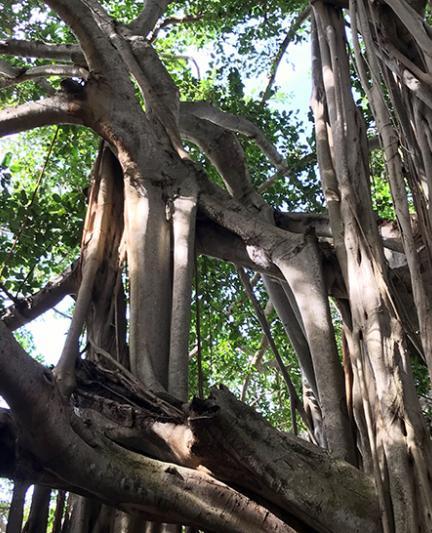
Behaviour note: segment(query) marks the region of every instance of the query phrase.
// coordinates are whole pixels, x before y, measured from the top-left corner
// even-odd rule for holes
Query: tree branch
[[[244,151],[235,134],[213,123],[190,114],[186,113],[182,113],[180,117],[180,130],[182,137],[196,144],[205,153],[219,173],[227,189],[231,195],[239,199],[243,199],[253,192],[253,187],[250,181],[244,155]]]
[[[95,497],[119,506],[126,511],[132,510],[147,512],[158,520],[192,525],[207,529],[211,528],[226,531],[246,531],[292,533],[292,529],[282,520],[251,499],[205,473],[190,468],[162,462],[133,452],[117,444],[106,435],[107,428],[97,427],[97,418],[86,415],[86,409],[74,410],[62,400],[50,373],[30,357],[21,349],[5,326],[0,323],[0,366],[8,368],[0,375],[0,391],[11,407],[14,419],[18,421],[20,430],[18,434],[21,450],[30,449],[35,463],[58,479],[54,486],[63,486],[68,479],[67,489]],[[0,443],[4,440],[4,430],[11,426],[4,422],[0,426]],[[9,453],[13,434],[6,432]],[[157,421],[155,429],[165,430]],[[239,509],[238,513],[231,513],[233,508]],[[170,423],[166,428],[170,434]],[[4,462],[1,454],[0,466]],[[51,416],[45,416],[48,409]]]
[[[160,31],[168,27],[178,25],[191,23],[199,21],[204,18],[204,13],[201,13],[197,15],[186,15],[182,17],[171,16],[166,18],[159,24],[155,28],[148,39],[153,43],[156,39]],[[197,69],[199,73],[199,68],[197,68]]]
[[[310,6],[307,6],[303,11],[299,13],[292,23],[285,38],[282,42],[272,64],[269,79],[261,100],[261,105],[265,104],[270,97],[272,89],[280,63],[289,45],[295,37],[299,29],[305,20],[309,17],[311,10]]]
[[[267,139],[262,131],[257,126],[247,119],[219,110],[211,104],[206,102],[182,102],[180,106],[181,113],[190,114],[213,123],[227,130],[238,132],[255,141],[258,146],[270,161],[277,169],[288,173],[290,169],[287,165],[283,157],[278,151],[276,147]]]
[[[138,16],[129,26],[130,31],[135,34],[145,37],[152,31],[159,19],[165,11],[167,7],[173,0],[145,0],[144,7],[140,14]]]
[[[49,373],[21,349],[6,328],[0,323],[0,366],[6,370],[0,374],[0,390],[12,408],[13,420],[5,409],[0,412],[0,475],[14,477],[21,471],[45,480],[49,478],[52,486],[95,497],[127,511],[133,509],[167,521],[226,531],[293,532],[288,523],[323,531],[343,531],[348,533],[379,530],[379,516],[373,484],[367,476],[342,461],[336,461],[324,451],[293,436],[277,431],[259,415],[236,399],[224,388],[214,390],[209,400],[193,400],[187,413],[129,381],[125,374],[102,370],[90,363],[82,363],[78,375],[78,386],[73,408],[62,400]],[[230,487],[227,483],[240,487],[249,497]],[[224,482],[204,473],[204,469],[220,479]],[[25,462],[30,449],[32,461]],[[147,454],[165,459],[150,459]],[[21,453],[14,453],[18,444]]]
[[[243,268],[238,268],[237,271],[248,297],[251,302],[264,334],[270,346],[279,369],[287,386],[289,394],[291,406],[292,425],[294,433],[297,434],[297,427],[295,411],[297,409],[305,426],[309,431],[310,436],[313,441],[314,438],[307,417],[292,380],[288,370],[285,365],[274,340],[271,331],[267,318],[258,301],[254,294],[249,278]]]
[[[56,44],[46,43],[39,41],[29,41],[17,39],[0,40],[0,54],[15,56],[68,61],[85,66],[85,60],[79,45],[73,44]]]
[[[51,76],[72,77],[87,79],[89,73],[85,68],[68,65],[63,65],[58,64],[54,65],[44,65],[26,68],[10,68],[8,77],[0,73],[0,89],[21,83],[25,81],[38,79],[39,78],[46,78]]]
[[[113,49],[110,45],[109,35],[100,27],[95,18],[93,9],[84,0],[45,0],[46,4],[52,8],[70,27],[76,36],[78,40],[90,70],[104,74],[110,79],[113,73],[119,65]],[[103,10],[96,1],[96,3],[103,12]]]
[[[15,304],[7,308],[0,319],[6,324],[9,329],[13,331],[27,324],[58,304],[65,296],[72,293],[75,289],[78,262],[77,261],[58,277],[32,296],[18,300]]]
[[[61,123],[64,124],[83,124],[84,122],[82,115],[82,101],[65,94],[56,94],[58,95],[37,101],[27,103],[0,111],[0,137],[17,133],[38,127]]]
[[[196,239],[197,251],[201,254],[216,258],[249,268],[255,271],[268,274],[283,280],[282,274],[277,267],[271,264],[262,264],[259,260],[255,260],[253,255],[248,254],[247,247],[243,240],[236,235],[208,219],[201,218],[197,221],[196,234]]]

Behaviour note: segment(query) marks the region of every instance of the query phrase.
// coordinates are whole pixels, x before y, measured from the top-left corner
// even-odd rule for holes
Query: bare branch
[[[178,17],[174,16],[165,18],[160,24],[156,26],[149,39],[151,43],[154,42],[158,35],[161,30],[171,26],[196,22],[204,18],[204,13],[201,13],[197,15],[186,15],[182,17]]]
[[[182,146],[179,130],[179,93],[178,89],[157,53],[152,47],[144,43],[142,39],[136,39],[132,41],[132,47],[133,55],[128,53],[131,57],[124,58],[142,91],[148,110],[155,115],[162,125],[168,138],[180,157],[185,158],[189,158]]]
[[[0,137],[17,133],[38,127],[61,123],[64,124],[83,124],[82,111],[82,102],[65,94],[56,94],[58,95],[37,101],[27,103],[0,111]]]
[[[88,75],[88,71],[84,68],[71,65],[57,64],[53,65],[47,65],[25,68],[10,68],[8,77],[0,74],[0,89],[15,85],[28,80],[36,80],[40,78],[46,78],[51,76],[72,77],[87,79]],[[2,62],[2,65],[7,65],[7,62]]]
[[[172,0],[145,0],[144,8],[138,16],[129,26],[132,33],[146,37],[153,29],[160,18]]]
[[[69,61],[80,64],[85,64],[84,56],[79,45],[73,44],[52,44],[39,41],[29,41],[17,39],[0,40],[0,54],[14,56],[51,59],[65,61]]]
[[[249,254],[247,247],[243,240],[233,233],[207,219],[198,221],[196,231],[196,243],[198,253],[230,262],[236,265],[241,265],[258,272],[265,273],[278,278],[283,279],[282,273],[271,263],[263,263],[256,257],[252,254]]]
[[[235,134],[213,123],[190,114],[186,113],[181,113],[180,118],[180,130],[183,137],[199,146],[205,153],[219,173],[223,180],[228,191],[236,198],[242,199],[249,195],[253,192],[253,187],[250,181],[244,155],[243,149]]]
[[[311,10],[309,4],[303,11],[299,13],[292,23],[285,38],[282,42],[272,64],[268,83],[265,89],[262,97],[261,104],[265,104],[270,97],[272,88],[276,77],[277,71],[284,55],[289,45],[295,37],[299,29],[305,20],[309,17]]]
[[[13,305],[7,308],[0,319],[13,331],[27,324],[58,304],[66,295],[70,294],[74,291],[77,272],[77,261],[58,277],[36,293],[26,298],[20,299]]]
[[[69,487],[106,501],[112,501],[115,506],[124,501],[123,510],[148,511],[157,519],[167,518],[169,522],[192,524],[205,529],[212,527],[222,531],[255,531],[264,533],[269,530],[280,533],[294,532],[291,528],[262,506],[206,473],[188,467],[162,462],[128,450],[118,445],[105,434],[103,427],[97,428],[98,417],[91,424],[91,428],[85,426],[81,418],[61,399],[49,372],[25,353],[4,325],[0,323],[0,366],[8,369],[0,374],[0,390],[12,408],[13,420],[19,420],[21,444],[31,448],[34,462],[41,465],[41,477],[44,469],[57,479],[57,485],[65,484],[64,480],[68,480]],[[13,466],[18,460],[14,455],[13,423],[7,412],[0,412],[0,445],[3,449],[4,434],[8,432],[7,449]],[[244,508],[244,514],[230,512],[238,506]],[[3,452],[0,456],[0,467],[4,463]],[[364,479],[366,490],[370,493],[367,479]]]
[[[292,381],[288,370],[285,365],[273,338],[269,324],[266,316],[253,292],[249,278],[243,268],[238,268],[237,271],[246,293],[252,304],[264,334],[270,346],[279,369],[287,386],[290,398],[293,430],[297,435],[297,427],[295,414],[295,410],[297,409],[305,425],[309,430],[310,437],[314,441],[313,433],[311,429],[305,412],[302,403],[299,398],[294,385]]]
[[[38,475],[40,481],[50,479],[51,485],[74,490],[119,506],[126,511],[142,511],[170,521],[223,531],[290,532],[289,514],[310,529],[321,531],[377,531],[379,514],[374,487],[368,476],[342,461],[336,461],[324,451],[293,436],[275,430],[262,418],[224,389],[214,389],[210,400],[191,402],[188,417],[173,405],[144,390],[135,389],[118,374],[106,373],[84,364],[82,378],[83,390],[77,389],[78,404],[67,404],[60,397],[50,373],[25,353],[4,325],[0,323],[0,389],[11,407],[13,419],[8,410],[0,410],[0,473],[7,471],[12,478],[19,473]],[[123,387],[122,404],[91,390],[91,375],[97,383],[115,384]],[[129,451],[125,438],[118,432],[119,420],[130,412],[131,423],[126,430],[144,445],[134,453]],[[251,496],[247,498],[236,490],[206,473],[198,465],[202,466],[219,478],[246,489]],[[253,500],[273,503],[285,523]],[[111,407],[109,419],[100,414],[106,412],[107,400]],[[164,462],[167,456],[175,457],[176,464]],[[127,401],[131,394],[141,402]],[[15,453],[18,437],[21,453]],[[25,460],[30,448],[32,461]],[[257,436],[251,446],[250,434]],[[339,512],[342,504],[346,513]],[[14,423],[19,424],[19,434]],[[244,512],[232,512],[234,508]]]
[[[277,169],[283,171],[290,171],[283,157],[278,151],[276,147],[267,139],[262,131],[257,126],[247,119],[220,110],[216,108],[211,104],[206,102],[183,102],[180,107],[182,112],[192,114],[199,118],[207,120],[227,130],[238,132],[255,141],[262,151]]]

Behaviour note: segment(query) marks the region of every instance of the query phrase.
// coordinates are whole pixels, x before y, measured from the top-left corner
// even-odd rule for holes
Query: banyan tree
[[[22,531],[25,490],[34,485],[26,531],[46,531],[51,500],[50,532],[224,531],[251,532],[432,532],[432,453],[429,416],[432,361],[432,34],[430,6],[423,0],[233,1],[29,0],[19,4],[9,1],[1,7],[0,136],[39,136],[48,150],[37,175],[21,178],[31,170],[19,166],[19,148],[5,155],[1,169],[1,250],[0,393],[9,407],[0,409],[0,476],[14,481],[7,532]],[[277,69],[297,40],[311,45],[310,119],[314,129],[306,151],[294,116],[273,103],[285,84]],[[41,365],[12,334],[68,296],[75,302],[63,348],[53,367]],[[229,372],[244,386],[230,391],[215,369],[225,364],[216,346],[246,307],[255,337],[253,365],[234,364]],[[268,407],[279,412],[280,427],[248,393],[258,373],[270,371],[283,396],[279,406],[272,391],[262,392]],[[270,79],[261,92],[245,96],[242,85],[264,67]],[[189,55],[203,45],[212,60],[203,73]],[[248,343],[248,327],[236,322],[236,344]],[[216,327],[208,325],[215,308],[224,315]],[[253,349],[244,348],[250,364]]]

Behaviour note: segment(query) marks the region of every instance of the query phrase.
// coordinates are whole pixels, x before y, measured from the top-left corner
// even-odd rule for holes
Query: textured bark
[[[153,388],[167,387],[169,348],[171,285],[170,244],[170,235],[168,222],[166,218],[165,204],[159,191],[150,185],[146,191],[136,191],[133,182],[127,181],[125,189],[125,201],[128,269],[130,284],[130,363],[132,372],[146,385]]]
[[[25,375],[38,383],[33,397],[16,396],[14,392],[6,397],[20,420],[27,423],[27,399],[40,405],[40,413],[32,421],[39,429],[32,436],[19,432],[20,440],[38,453],[34,459],[40,463],[18,463],[14,469],[31,478],[37,475],[66,490],[74,487],[113,503],[120,501],[122,509],[136,508],[150,517],[162,503],[166,519],[170,516],[173,522],[190,523],[208,528],[221,527],[228,531],[263,530],[253,516],[259,517],[259,505],[240,498],[239,493],[228,488],[231,483],[259,501],[296,528],[313,528],[319,531],[360,531],[364,528],[376,530],[379,518],[373,486],[367,476],[345,463],[334,459],[325,452],[293,436],[276,431],[258,415],[238,401],[226,389],[216,390],[209,401],[194,401],[186,413],[130,382],[125,375],[99,370],[88,362],[78,373],[77,419],[70,412],[65,418],[63,401],[54,394],[42,368],[28,357],[4,335],[0,355],[14,353],[14,366],[19,365]],[[224,500],[229,489],[239,504],[249,510],[249,523],[232,521],[224,514],[218,518],[203,503],[188,501],[188,491],[196,484],[193,490],[199,495],[199,484],[209,482]],[[288,532],[288,526],[281,527],[280,522],[266,510],[268,526]],[[10,418],[0,429],[0,437],[7,432],[17,435],[17,430]],[[56,413],[56,433],[44,414],[48,402],[51,411]],[[144,456],[148,453],[169,462],[164,464]],[[59,455],[59,445],[66,434],[67,442]],[[215,477],[226,481],[222,484],[203,471],[211,471]],[[210,493],[202,492],[202,498],[213,498]],[[156,480],[165,471],[161,486]],[[319,510],[315,509],[317,498],[321,501]],[[251,439],[251,435],[260,435],[259,441]],[[127,452],[127,447],[135,448],[135,453]],[[2,389],[8,377],[2,376]],[[239,448],[249,452],[239,455]],[[342,501],[346,512],[340,512]],[[203,515],[198,508],[207,509]],[[105,453],[110,465],[105,464]]]
[[[108,172],[110,163],[101,151],[95,166],[95,185],[92,189],[89,201],[89,208],[84,226],[82,241],[81,265],[81,281],[77,296],[75,308],[71,323],[61,355],[55,369],[56,379],[64,395],[70,395],[74,389],[75,383],[74,368],[79,355],[79,346],[80,338],[90,307],[97,274],[103,263],[108,246],[107,241],[109,234],[109,229],[112,218],[109,210],[112,203],[113,190],[114,186],[113,174]]]
[[[401,333],[402,329],[389,294],[382,248],[370,202],[369,176],[364,148],[365,134],[349,89],[349,68],[343,39],[342,18],[338,11],[319,2],[313,5],[316,24],[316,39],[314,43],[314,109],[322,142],[318,152],[324,189],[331,187],[335,204],[330,214],[332,226],[340,228],[339,235],[334,234],[335,244],[348,292],[351,314],[350,323],[345,322],[349,352],[358,394],[355,398],[362,405],[355,405],[355,411],[363,410],[369,444],[363,453],[366,458],[370,449],[373,470],[383,517],[383,531],[428,531],[430,527],[430,488],[429,473],[431,448],[415,393],[414,385],[408,364],[408,356]],[[331,127],[334,144],[329,144],[322,124],[326,119]],[[390,408],[398,404],[397,415]]]
[[[0,52],[63,61],[64,65],[33,67],[23,75],[2,60],[0,85],[55,72],[90,76],[78,95],[63,89],[51,97],[0,112],[0,136],[46,125],[70,123],[89,127],[105,140],[96,165],[82,243],[78,277],[56,281],[33,298],[8,310],[0,324],[0,390],[12,411],[0,410],[0,475],[35,484],[34,508],[46,512],[49,487],[71,491],[62,531],[80,533],[125,530],[171,531],[181,524],[212,531],[422,532],[432,530],[432,450],[412,378],[407,340],[429,364],[431,356],[432,232],[431,198],[432,182],[432,33],[424,19],[425,1],[368,2],[364,0],[313,2],[313,95],[318,163],[329,215],[276,214],[253,189],[239,135],[254,141],[281,176],[291,171],[275,144],[250,120],[221,111],[208,102],[179,102],[179,91],[155,50],[145,40],[170,2],[146,1],[142,13],[127,27],[112,19],[97,0],[46,0],[76,36],[78,44],[69,46],[11,40],[0,43]],[[262,272],[268,291],[298,357],[304,380],[304,414],[309,415],[320,448],[274,429],[222,387],[214,389],[209,399],[187,402],[188,341],[194,249]],[[382,144],[397,217],[397,230],[378,222],[372,209],[368,141],[362,116],[352,100],[349,51],[341,8],[349,7],[355,59],[360,80],[369,98]],[[15,343],[5,324],[14,329],[30,320],[78,288],[76,309],[60,362],[53,373],[30,359]],[[180,138],[192,141],[218,171],[228,192],[211,183],[203,171],[188,159]],[[343,323],[343,369],[338,352],[328,299],[329,293],[336,296]],[[269,343],[277,357],[278,352],[265,317],[254,301]],[[85,324],[87,328],[86,362],[79,357],[79,341]],[[122,289],[122,276],[128,276],[128,303]],[[131,78],[135,80],[146,104],[143,109]]]
[[[94,200],[97,196],[97,190],[102,179],[108,184],[103,209],[107,211],[106,215],[110,222],[105,229],[104,238],[103,260],[100,265],[96,276],[91,297],[91,301],[86,319],[87,337],[89,345],[86,356],[98,361],[103,356],[103,352],[108,352],[125,366],[129,367],[129,361],[126,340],[126,305],[122,277],[122,268],[125,254],[124,245],[124,218],[123,209],[124,205],[122,172],[119,163],[110,149],[103,144],[100,151],[101,163],[95,171],[90,198]],[[101,207],[96,204],[93,209],[89,204],[89,212],[96,214]],[[85,262],[85,250],[83,256]],[[107,361],[103,359],[105,366]]]
[[[194,245],[196,202],[196,194],[187,197],[184,192],[173,200],[172,212],[173,238],[173,274],[172,307],[170,338],[170,348],[168,378],[168,391],[184,401],[188,400],[189,338],[193,271],[194,267]]]

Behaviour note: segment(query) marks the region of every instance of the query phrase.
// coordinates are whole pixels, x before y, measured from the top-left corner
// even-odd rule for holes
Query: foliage
[[[0,479],[0,532],[5,530],[8,514],[9,509],[9,505],[12,495],[13,485],[9,480]]]

